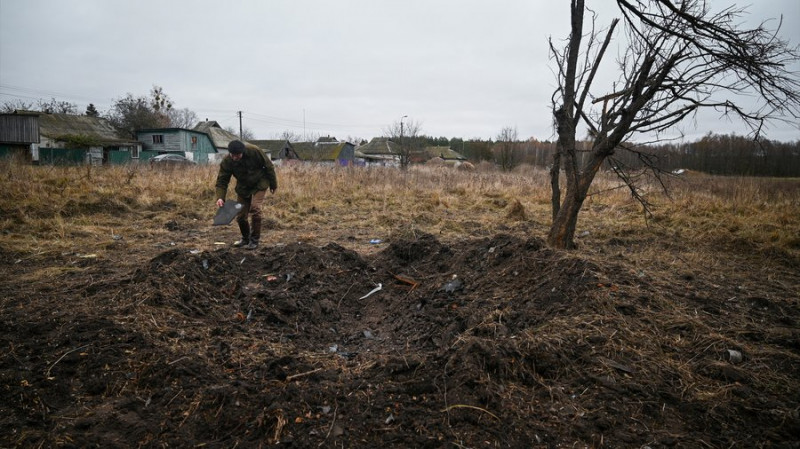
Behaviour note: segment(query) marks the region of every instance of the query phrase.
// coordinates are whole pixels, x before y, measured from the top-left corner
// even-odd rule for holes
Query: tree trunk
[[[551,183],[551,192],[552,220],[555,221],[560,209],[561,197],[559,178],[560,176],[561,156],[560,151],[557,150],[553,156],[553,164],[550,171]]]
[[[572,192],[567,192],[564,202],[560,207],[559,211],[552,224],[548,236],[548,243],[551,247],[559,249],[570,249],[574,248],[574,237],[578,215],[583,203],[583,200],[578,200]]]
[[[579,173],[575,173],[572,182],[568,179],[564,200],[553,220],[548,236],[548,243],[551,247],[561,249],[574,249],[574,237],[579,213],[586,198],[592,182],[603,162],[613,151],[606,145],[601,148],[596,149],[591,153],[589,161]],[[576,156],[573,151],[572,157]]]

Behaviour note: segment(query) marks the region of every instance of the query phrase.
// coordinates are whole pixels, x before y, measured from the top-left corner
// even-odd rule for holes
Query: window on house
[[[191,139],[191,145],[192,149],[196,149],[197,147],[197,138],[196,136],[192,136]]]
[[[154,144],[159,144],[163,143],[163,135],[152,135],[152,139]]]
[[[132,146],[131,149],[131,158],[133,159],[137,159],[139,158],[139,154],[140,148],[137,144],[137,146]]]

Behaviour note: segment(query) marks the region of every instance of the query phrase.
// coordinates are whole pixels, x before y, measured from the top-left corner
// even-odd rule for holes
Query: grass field
[[[545,236],[550,222],[550,194],[548,173],[528,166],[509,173],[486,169],[471,173],[442,168],[414,167],[406,173],[394,169],[334,168],[297,165],[278,168],[279,188],[275,197],[269,197],[265,209],[270,238],[280,241],[284,238],[322,242],[349,238],[353,244],[419,230],[447,238],[453,238],[513,231],[531,236]],[[217,167],[199,167],[182,170],[155,170],[148,167],[37,167],[3,162],[0,166],[2,181],[0,242],[13,250],[30,253],[76,249],[99,251],[117,236],[148,238],[166,232],[165,223],[175,221],[203,229],[214,214],[214,185]],[[653,206],[653,217],[648,217],[619,181],[607,175],[599,176],[579,218],[577,236],[583,250],[594,252],[616,236],[634,236],[646,240],[679,241],[699,257],[720,245],[745,245],[756,251],[776,251],[797,258],[800,253],[800,179],[776,179],[715,177],[691,172],[683,176],[669,179],[666,193],[655,182],[640,187]]]

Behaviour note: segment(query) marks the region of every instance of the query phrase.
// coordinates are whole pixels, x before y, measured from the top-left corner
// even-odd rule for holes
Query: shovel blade
[[[226,201],[223,206],[219,208],[214,218],[213,223],[214,226],[225,225],[229,225],[242,209],[243,205],[241,203],[234,201]]]

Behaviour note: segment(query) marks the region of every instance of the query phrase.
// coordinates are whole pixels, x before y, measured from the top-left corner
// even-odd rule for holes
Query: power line
[[[106,103],[99,103],[93,99],[80,95],[70,94],[62,92],[49,90],[35,89],[19,86],[4,84],[0,84],[0,95],[11,96],[21,98],[27,98],[39,100],[43,99],[43,97],[54,98],[58,98],[64,101],[78,101],[91,103],[97,105],[103,105]],[[31,95],[36,95],[36,97],[32,97]],[[3,92],[3,90],[8,91],[10,92]]]
[[[250,111],[227,109],[205,109],[202,113],[194,112],[200,116],[210,113],[224,113],[223,119],[233,118],[266,124],[277,129],[283,128],[302,129],[310,128],[311,131],[320,132],[326,131],[331,128],[343,130],[371,130],[385,125],[351,124],[317,122],[281,117]],[[0,83],[0,96],[39,101],[43,101],[44,97],[73,102],[79,101],[93,104],[101,109],[110,109],[113,104],[105,103],[100,103],[83,96],[53,90],[37,89]]]

